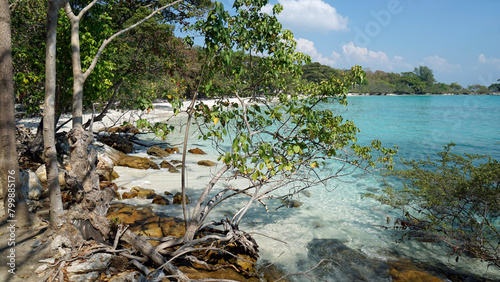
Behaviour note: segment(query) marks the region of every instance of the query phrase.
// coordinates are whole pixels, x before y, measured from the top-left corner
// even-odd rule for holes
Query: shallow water
[[[409,241],[397,244],[392,231],[381,228],[393,214],[389,209],[370,199],[361,199],[361,194],[378,190],[381,186],[375,174],[352,183],[330,182],[325,186],[313,188],[310,195],[301,195],[302,208],[282,209],[275,213],[266,213],[264,209],[256,205],[250,209],[240,227],[245,231],[252,232],[260,246],[261,258],[284,266],[287,272],[303,271],[315,265],[324,251],[317,249],[313,243],[319,240],[335,240],[354,250],[359,251],[366,257],[383,261],[405,257],[433,265],[440,263],[467,273],[471,273],[494,279],[500,279],[500,271],[490,267],[478,260],[461,258],[458,262],[446,255],[445,251],[435,246]],[[444,145],[452,141],[457,144],[455,152],[489,154],[500,160],[500,96],[370,96],[366,97],[349,97],[349,108],[339,110],[344,117],[355,121],[361,132],[358,137],[358,142],[367,146],[372,139],[378,139],[386,146],[399,145],[399,157],[421,159],[442,150]],[[154,189],[158,192],[169,191],[174,193],[180,190],[180,176],[164,170],[156,171],[139,171],[118,166],[116,170],[121,177],[114,182],[129,189],[135,186]],[[194,197],[202,189],[217,169],[198,166],[196,162],[203,159],[218,160],[209,143],[198,140],[194,132],[190,139],[189,148],[199,147],[209,153],[203,156],[188,155],[188,194]],[[345,264],[348,273],[355,272],[371,281],[386,281],[388,277],[375,270],[369,264],[349,270],[349,264]],[[214,219],[234,213],[240,200],[236,199],[214,212]],[[182,217],[180,206],[155,206],[155,210]],[[327,280],[344,280],[349,278],[332,270],[320,273]],[[183,140],[181,134],[173,134],[167,142],[179,145]],[[148,200],[128,200],[138,204],[147,204]],[[344,180],[353,180],[359,175],[353,175]],[[180,155],[172,155],[171,159],[180,159]],[[140,151],[136,154],[145,156],[145,151]],[[352,259],[348,253],[346,260]],[[334,260],[342,260],[341,256]]]

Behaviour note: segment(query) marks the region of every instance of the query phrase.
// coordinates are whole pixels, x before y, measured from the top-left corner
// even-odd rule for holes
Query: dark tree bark
[[[13,73],[12,64],[11,41],[11,24],[8,0],[0,0],[0,34],[3,36],[0,40],[0,180],[3,193],[5,212],[8,220],[17,220],[16,224],[20,226],[24,226],[29,224],[29,214],[25,198],[21,190],[21,186],[19,174],[19,168],[18,157],[16,149],[16,130],[14,106]]]
[[[59,229],[63,223],[63,207],[60,187],[58,175],[57,155],[55,143],[55,107],[56,85],[56,39],[58,12],[62,7],[64,1],[58,0],[48,0],[47,25],[46,50],[46,70],[45,93],[44,115],[43,124],[44,155],[47,174],[47,183],[49,191],[50,207],[50,226],[55,229]]]

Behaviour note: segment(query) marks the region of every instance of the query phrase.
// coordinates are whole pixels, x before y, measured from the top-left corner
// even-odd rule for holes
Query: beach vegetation
[[[451,152],[455,144],[451,143],[444,147],[443,151],[438,153],[436,158],[429,157],[425,160],[403,160],[402,164],[405,168],[386,172],[386,187],[378,194],[366,194],[398,211],[400,216],[395,218],[394,227],[398,233],[402,233],[402,239],[414,239],[426,242],[433,242],[442,244],[448,248],[450,254],[458,260],[460,256],[465,255],[479,258],[500,268],[500,163],[489,156],[465,154],[458,154]]]

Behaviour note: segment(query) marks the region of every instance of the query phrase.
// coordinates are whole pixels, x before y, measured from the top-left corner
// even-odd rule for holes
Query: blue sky
[[[412,70],[420,65],[431,67],[438,81],[448,83],[457,82],[464,87],[476,83],[488,86],[500,78],[500,0],[455,1],[447,0],[385,0],[381,1],[371,0],[340,1],[326,0],[271,0],[271,4],[279,3],[284,6],[283,12],[278,16],[284,27],[292,31],[298,43],[298,50],[311,56],[314,61],[337,68],[349,68],[355,64],[371,69],[398,73]],[[224,4],[228,10],[233,3],[229,0],[224,0]]]

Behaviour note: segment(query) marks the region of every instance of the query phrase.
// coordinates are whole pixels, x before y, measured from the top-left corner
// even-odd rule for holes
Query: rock
[[[328,281],[391,281],[391,277],[389,274],[389,267],[385,262],[367,257],[363,252],[349,248],[339,240],[335,239],[314,239],[307,244],[308,252],[308,261],[312,261],[316,262],[322,259],[328,260],[323,263],[310,273],[321,277]],[[342,263],[340,267],[336,262]]]
[[[126,125],[111,128],[107,129],[108,132],[115,133],[126,133],[135,134],[140,133],[140,129],[139,131],[134,125],[130,124],[126,124]]]
[[[88,272],[90,273],[78,274],[74,274],[72,273],[68,274],[68,281],[71,282],[87,282],[96,281],[99,276],[99,272]]]
[[[21,190],[25,197],[26,198],[30,200],[39,200],[40,197],[43,189],[40,181],[35,172],[34,172],[30,170],[26,171],[20,171],[20,176]]]
[[[168,205],[170,204],[167,198],[164,197],[160,195],[156,195],[153,200],[152,203],[155,204],[164,205]]]
[[[141,157],[133,156],[124,156],[116,162],[117,165],[122,166],[139,169],[159,169],[158,165],[152,161],[150,159]]]
[[[420,269],[415,266],[402,263],[390,263],[391,269],[389,273],[392,277],[392,281],[396,282],[413,281],[443,282],[443,280],[428,273]]]
[[[108,181],[102,181],[99,183],[100,187],[101,190],[105,188],[110,188],[114,190],[115,191],[119,190],[118,189],[118,187],[115,183]]]
[[[98,135],[97,138],[99,141],[111,147],[124,153],[131,153],[133,150],[133,143],[128,140],[124,137],[116,134],[113,134],[109,135]]]
[[[196,149],[192,149],[188,150],[188,152],[193,154],[204,155],[206,154],[203,150],[199,148],[194,148]]]
[[[177,192],[174,196],[173,200],[173,204],[182,204],[182,194],[181,192]],[[190,201],[187,195],[185,195],[186,201],[186,203],[190,203]]]
[[[128,282],[145,281],[145,280],[142,274],[136,271],[132,272],[122,272],[110,278],[109,282]]]
[[[98,149],[98,152],[105,154],[108,157],[113,161],[114,165],[117,165],[117,162],[127,155],[124,153],[107,145],[102,146],[104,147]]]
[[[169,153],[168,153],[164,150],[157,146],[153,146],[147,150],[147,154],[150,155],[161,158],[164,158],[169,156]]]
[[[35,271],[36,274],[40,274],[44,272],[44,271],[48,269],[48,264],[43,264],[39,266]]]
[[[38,239],[34,241],[33,242],[31,245],[32,248],[36,248],[40,246],[40,244],[41,246],[43,242],[39,239]]]
[[[138,194],[137,193],[127,192],[123,192],[121,196],[122,199],[129,199],[137,197]]]
[[[50,249],[53,250],[58,250],[59,248],[66,247],[71,248],[72,246],[72,244],[70,240],[65,236],[57,235],[53,240],[50,245]]]
[[[179,173],[181,172],[166,160],[165,160],[160,163],[161,168],[168,168],[169,172],[172,173]]]
[[[170,154],[179,153],[180,153],[180,151],[178,147],[175,147],[171,148],[166,148],[165,151]]]
[[[111,181],[115,179],[117,179],[113,176],[114,168],[114,164],[111,158],[105,154],[99,153],[98,156],[98,163],[96,169],[97,174],[99,175],[99,179],[102,181]]]
[[[214,162],[209,160],[200,160],[199,162],[198,160],[198,165],[210,167],[215,166],[218,164]]]
[[[137,198],[142,199],[151,199],[155,198],[156,194],[154,190],[152,189],[145,189],[143,188],[137,192]]]
[[[112,204],[108,210],[107,219],[116,220],[123,224],[129,225],[130,230],[141,236],[154,237],[163,237],[168,236],[183,237],[185,229],[183,220],[172,217],[161,217],[153,213],[152,212],[152,206],[147,206],[139,207],[126,204]],[[150,241],[152,244],[157,245],[159,241]]]
[[[46,184],[47,183],[47,179],[46,170],[45,164],[42,164],[35,172],[35,173],[39,180],[42,184]],[[61,186],[66,185],[65,180],[65,176],[66,170],[59,168],[59,182]]]
[[[104,253],[96,253],[86,260],[87,261],[78,260],[70,264],[65,270],[69,273],[82,273],[97,272],[102,271],[106,269],[113,256],[112,254]]]
[[[112,170],[111,179],[111,180],[115,180],[115,179],[119,178],[119,176],[117,172],[113,171]]]
[[[302,206],[303,203],[301,201],[290,199],[282,199],[283,204],[287,207],[290,208],[297,208],[301,206]]]

